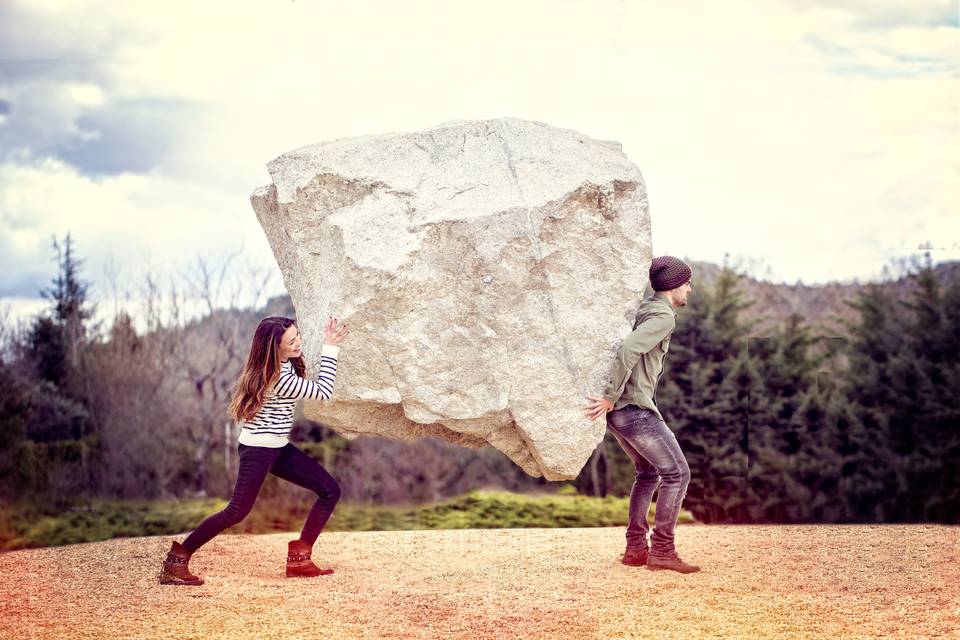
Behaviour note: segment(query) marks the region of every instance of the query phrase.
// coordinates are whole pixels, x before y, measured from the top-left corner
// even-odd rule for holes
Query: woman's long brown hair
[[[245,421],[252,420],[264,403],[267,391],[278,379],[281,367],[279,347],[282,336],[289,327],[296,324],[293,319],[279,316],[272,316],[262,319],[255,330],[250,352],[245,366],[237,382],[229,411],[234,420]],[[290,360],[297,375],[303,378],[305,371],[305,364],[302,355]]]

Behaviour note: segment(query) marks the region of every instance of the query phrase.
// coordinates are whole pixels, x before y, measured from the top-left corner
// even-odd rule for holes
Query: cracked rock
[[[312,145],[286,153],[268,164],[273,183],[256,190],[250,199],[273,250],[297,313],[309,368],[316,370],[326,317],[336,314],[352,328],[342,351],[334,400],[305,402],[304,414],[350,437],[367,433],[405,440],[431,436],[469,447],[495,446],[531,475],[558,481],[575,477],[603,436],[604,423],[582,417],[586,394],[600,394],[621,338],[629,332],[645,285],[651,256],[650,221],[642,176],[617,143],[594,140],[578,132],[515,119],[447,123],[423,131],[359,137]]]

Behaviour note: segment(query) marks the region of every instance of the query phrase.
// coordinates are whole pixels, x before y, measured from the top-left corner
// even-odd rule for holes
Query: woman
[[[269,317],[262,319],[255,331],[248,360],[238,381],[229,412],[242,426],[239,441],[239,470],[234,492],[226,508],[204,520],[182,543],[174,542],[162,566],[160,584],[199,585],[204,581],[188,571],[189,559],[201,546],[224,530],[242,521],[251,510],[268,472],[315,492],[318,496],[307,518],[299,539],[289,542],[286,570],[287,577],[311,577],[333,573],[331,569],[317,567],[311,560],[312,547],[332,512],[340,496],[339,485],[315,460],[289,442],[288,435],[292,427],[294,405],[298,399],[330,399],[335,379],[339,346],[350,331],[332,316],[326,325],[318,376],[316,382],[304,379],[305,366],[301,351],[301,338],[294,320],[283,317]]]

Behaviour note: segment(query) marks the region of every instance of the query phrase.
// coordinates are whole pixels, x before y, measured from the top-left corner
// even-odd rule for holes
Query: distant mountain
[[[833,283],[822,285],[776,284],[743,274],[738,285],[746,300],[753,303],[746,313],[759,321],[754,330],[754,334],[761,335],[774,326],[784,322],[793,314],[799,315],[820,335],[846,335],[844,321],[854,319],[856,312],[847,303],[855,301],[860,293],[872,283]],[[696,304],[696,293],[699,286],[712,288],[722,270],[721,266],[708,262],[690,261],[694,274],[694,291],[690,299],[690,304]],[[896,299],[907,300],[915,285],[912,278],[904,276],[875,284],[892,292]],[[294,307],[288,294],[270,298],[261,312],[265,315],[294,316]],[[943,284],[960,277],[960,260],[938,264],[934,269]]]
[[[263,316],[276,316],[295,317],[295,310],[290,295],[284,294],[269,298],[266,303],[262,311]]]
[[[793,314],[800,315],[819,335],[847,335],[844,321],[854,319],[857,312],[847,304],[856,300],[861,291],[874,284],[891,292],[895,299],[907,300],[916,286],[912,277],[906,276],[877,283],[830,283],[825,285],[777,284],[742,275],[738,286],[745,299],[754,304],[745,312],[760,321],[754,330],[754,334],[762,334],[772,326],[784,322]],[[690,262],[694,273],[694,291],[690,299],[690,304],[695,304],[697,283],[712,288],[723,267],[706,262]],[[960,261],[940,263],[933,268],[942,283],[946,284],[960,277]]]

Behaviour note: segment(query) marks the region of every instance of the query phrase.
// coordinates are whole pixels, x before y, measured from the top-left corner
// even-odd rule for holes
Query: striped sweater
[[[305,379],[298,376],[289,360],[282,363],[281,370],[277,381],[266,394],[264,404],[251,420],[240,422],[241,429],[239,441],[242,445],[277,448],[285,446],[289,441],[289,434],[292,428],[294,409],[297,399],[329,399],[332,395],[336,374],[339,346],[323,344],[319,370],[316,382]]]

